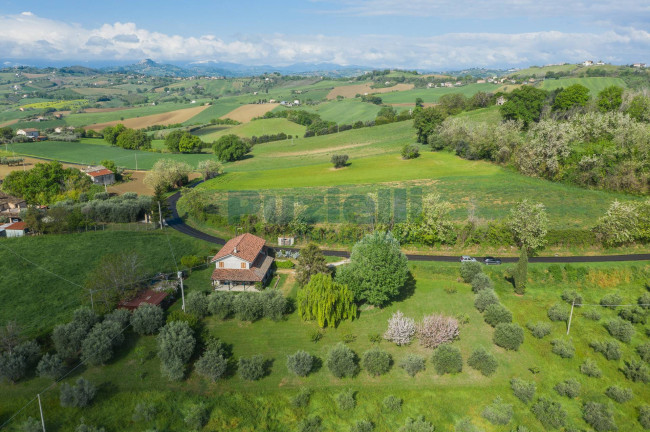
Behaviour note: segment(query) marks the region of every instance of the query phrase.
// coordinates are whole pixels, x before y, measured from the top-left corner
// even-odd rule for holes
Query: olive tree
[[[185,371],[185,363],[187,363],[192,355],[196,342],[193,332],[188,323],[184,321],[171,321],[163,327],[157,338],[158,346],[158,356],[161,361],[161,369],[164,375],[168,376],[172,380],[181,380]]]
[[[546,244],[546,235],[548,231],[548,219],[544,205],[540,203],[534,204],[525,199],[515,206],[510,212],[508,220],[508,225],[512,231],[516,240],[520,247],[524,247],[530,250],[535,250],[540,248]]]

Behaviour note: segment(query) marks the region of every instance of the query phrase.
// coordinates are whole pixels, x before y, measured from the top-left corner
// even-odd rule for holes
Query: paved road
[[[561,257],[549,256],[530,257],[528,262],[549,263],[571,263],[594,262],[646,261],[650,261],[650,254],[628,254],[626,255],[584,256],[565,256]],[[221,245],[225,244],[225,240],[208,234],[191,227],[184,223],[178,214],[176,206],[177,202],[180,197],[180,192],[177,192],[168,199],[169,206],[172,213],[172,217],[166,220],[167,224],[174,229],[184,234],[213,243]],[[412,261],[425,261],[456,262],[460,261],[458,256],[422,255],[420,254],[407,254],[408,259]],[[323,255],[345,258],[349,257],[349,251],[323,250]],[[515,257],[506,257],[501,259],[505,263],[513,263],[519,259]],[[285,250],[298,250],[293,248],[281,248]],[[482,260],[483,257],[475,257]]]

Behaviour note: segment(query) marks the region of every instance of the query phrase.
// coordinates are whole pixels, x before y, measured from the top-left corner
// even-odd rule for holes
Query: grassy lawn
[[[580,84],[586,87],[590,90],[590,96],[593,98],[597,97],[598,93],[608,86],[618,86],[624,88],[628,87],[621,78],[603,77],[587,77],[585,78],[562,78],[555,80],[544,80],[540,88],[550,91],[561,87],[565,88],[575,84]]]
[[[250,138],[253,136],[257,136],[277,134],[284,132],[284,134],[302,137],[305,133],[306,127],[295,123],[283,118],[274,118],[270,119],[261,119],[234,126],[218,125],[210,126],[200,129],[192,134],[199,136],[204,142],[212,142],[227,134],[234,134],[241,137]]]
[[[455,423],[468,415],[479,428],[491,431],[506,432],[521,424],[535,431],[544,429],[526,406],[513,396],[509,384],[510,378],[517,377],[536,382],[538,396],[546,396],[561,403],[568,413],[568,426],[586,429],[581,413],[582,403],[588,401],[609,403],[603,392],[610,384],[631,388],[636,396],[626,404],[611,403],[619,430],[632,431],[642,430],[636,420],[638,406],[650,403],[647,385],[626,380],[620,369],[624,360],[636,358],[635,347],[648,341],[642,325],[635,325],[637,332],[630,344],[621,344],[621,361],[608,361],[587,346],[592,340],[611,339],[602,325],[617,312],[600,308],[601,321],[588,321],[578,307],[575,312],[570,337],[576,349],[575,358],[565,360],[551,353],[551,340],[565,337],[565,323],[552,323],[552,334],[542,339],[534,339],[526,329],[524,343],[518,351],[506,351],[492,344],[492,330],[473,306],[474,296],[468,284],[458,282],[458,264],[413,263],[409,266],[416,281],[415,288],[402,300],[382,309],[363,309],[356,320],[323,330],[324,338],[315,344],[308,336],[317,329],[314,323],[302,322],[294,312],[278,323],[263,319],[254,323],[208,318],[204,321],[205,331],[231,345],[235,358],[260,354],[272,361],[270,375],[256,382],[247,382],[235,375],[211,384],[199,377],[191,368],[188,379],[179,383],[169,383],[160,375],[154,336],[138,337],[130,334],[114,360],[104,367],[81,367],[67,381],[83,376],[100,386],[94,405],[84,409],[60,408],[57,387],[42,394],[48,430],[71,430],[84,416],[87,424],[103,426],[110,430],[139,431],[155,425],[158,430],[184,430],[183,418],[189,405],[204,402],[211,413],[205,430],[242,431],[265,430],[275,431],[296,430],[296,424],[306,416],[317,415],[323,419],[323,430],[347,432],[356,420],[371,419],[378,431],[396,431],[410,416],[423,415],[441,431],[452,431]],[[286,356],[302,348],[324,361],[330,348],[349,334],[355,339],[348,345],[359,355],[372,346],[368,336],[384,333],[388,318],[397,310],[417,320],[430,313],[465,314],[470,321],[461,327],[459,340],[453,344],[460,348],[465,363],[474,347],[482,346],[494,354],[498,362],[497,373],[486,378],[464,363],[461,374],[437,376],[430,361],[431,351],[415,342],[409,346],[398,347],[385,341],[379,343],[380,348],[389,352],[397,364],[407,353],[418,353],[427,359],[427,369],[412,379],[395,364],[388,374],[374,379],[363,370],[354,378],[334,379],[323,364],[304,379],[293,376],[286,371]],[[487,268],[503,304],[513,312],[515,322],[523,326],[530,321],[550,322],[546,316],[547,308],[561,300],[560,295],[567,286],[577,290],[587,303],[596,303],[605,294],[618,291],[626,302],[632,302],[645,291],[644,282],[650,273],[650,266],[643,264],[586,265],[587,275],[583,280],[573,281],[562,269],[550,271],[547,265],[531,265],[529,289],[524,297],[513,296],[511,285],[503,279],[504,267]],[[46,378],[32,378],[16,385],[0,384],[0,422],[4,420],[50,383]],[[506,426],[494,426],[481,417],[481,412],[497,395],[513,406],[514,416]],[[573,377],[581,383],[581,394],[576,400],[557,396],[553,388],[556,383]],[[357,407],[350,411],[339,411],[334,400],[336,394],[348,387],[356,392]],[[141,402],[155,404],[158,414],[152,422],[132,421],[134,406]],[[206,290],[210,269],[193,272],[186,282],[187,290]],[[288,401],[303,386],[314,391],[308,408],[292,408]],[[603,373],[601,378],[590,378],[579,373],[579,366],[587,358],[594,360]],[[404,399],[402,413],[391,413],[382,409],[382,401],[389,394]],[[28,416],[37,417],[39,408],[33,403],[11,425],[12,429]],[[152,354],[140,365],[134,353],[137,346]]]
[[[496,92],[499,86],[494,84],[487,83],[483,84],[470,84],[458,87],[444,88],[426,88],[388,93],[379,95],[382,99],[383,103],[389,104],[396,103],[414,103],[417,97],[422,98],[425,103],[433,103],[438,102],[439,98],[446,94],[453,94],[457,93],[462,94],[467,97],[471,97],[476,93],[480,91],[487,92]]]
[[[297,109],[305,110],[319,114],[324,120],[333,121],[339,124],[352,124],[357,121],[363,121],[374,120],[381,107],[380,106],[364,102],[359,99],[346,99],[338,101],[336,100],[328,102],[324,102],[317,105],[303,105]]]
[[[142,228],[133,224],[123,227],[124,231],[104,231],[75,234],[36,236],[11,239],[0,239],[0,271],[3,288],[0,293],[0,323],[15,319],[28,335],[34,336],[50,330],[56,324],[68,320],[73,310],[83,303],[89,303],[90,299],[86,291],[77,285],[84,286],[88,276],[104,255],[136,251],[141,258],[143,271],[148,276],[163,271],[175,271],[176,267],[170,246],[178,262],[183,255],[192,254],[208,248],[207,244],[169,229],[165,231],[128,231]],[[62,280],[49,272],[55,273],[67,280]]]

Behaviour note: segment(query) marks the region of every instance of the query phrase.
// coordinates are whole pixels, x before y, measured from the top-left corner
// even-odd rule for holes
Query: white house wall
[[[250,268],[250,263],[237,257],[231,255],[220,259],[215,262],[216,268],[237,269],[242,269],[241,263],[246,263],[246,269]],[[224,262],[224,267],[219,267],[219,262]]]

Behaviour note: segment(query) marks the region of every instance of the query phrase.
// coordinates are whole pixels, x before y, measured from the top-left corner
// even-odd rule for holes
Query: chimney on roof
[[[238,253],[238,250],[236,246],[234,248],[234,253]]]

